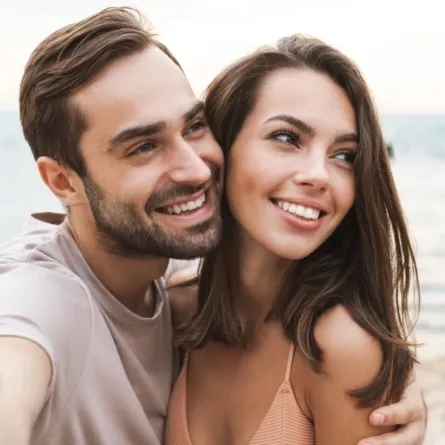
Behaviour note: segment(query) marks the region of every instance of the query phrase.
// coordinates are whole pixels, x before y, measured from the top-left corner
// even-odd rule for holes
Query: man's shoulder
[[[0,336],[8,336],[24,338],[38,344],[58,367],[65,361],[65,355],[74,355],[83,358],[88,347],[91,327],[91,300],[88,294],[88,290],[82,279],[69,268],[69,261],[63,261],[67,254],[56,239],[60,235],[57,231],[40,233],[31,231],[24,234],[2,247],[0,254]]]
[[[7,287],[14,288],[17,292],[21,289],[31,291],[35,294],[43,294],[51,290],[63,290],[65,292],[85,293],[82,280],[67,268],[61,264],[44,261],[40,262],[12,261],[0,261],[0,292]]]
[[[22,233],[0,247],[0,287],[9,283],[20,288],[31,288],[35,291],[59,286],[79,287],[81,280],[69,267],[69,257],[74,257],[74,253],[66,233],[59,226],[31,220],[26,226]]]
[[[65,289],[71,292],[82,292],[82,280],[65,265],[47,254],[44,249],[40,250],[38,248],[25,252],[19,252],[14,256],[0,256],[0,290],[5,287],[13,287],[18,291],[20,289],[32,291],[34,293],[44,293],[50,290],[60,289]]]
[[[23,263],[41,262],[44,258],[53,263],[55,254],[60,248],[60,238],[64,236],[59,225],[44,222],[30,216],[26,222],[21,232],[13,238],[0,246],[0,263],[4,268],[8,265],[13,267]]]
[[[31,316],[36,311],[40,312],[44,307],[47,312],[60,311],[66,313],[76,309],[81,310],[88,309],[87,289],[81,277],[69,267],[70,250],[66,246],[66,235],[55,227],[47,227],[38,225],[26,231],[0,248],[0,312],[16,309],[27,313]]]
[[[7,267],[0,265],[0,336],[11,336],[25,338],[34,342],[41,346],[51,358],[63,356],[65,350],[84,356],[90,336],[92,307],[90,298],[83,282],[61,265],[52,265],[48,261],[36,262],[16,261],[12,266],[10,261]]]

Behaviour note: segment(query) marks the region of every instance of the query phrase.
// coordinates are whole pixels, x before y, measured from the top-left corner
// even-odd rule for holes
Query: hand
[[[427,414],[427,408],[423,397],[422,390],[415,380],[407,386],[400,402],[375,410],[370,416],[370,423],[376,426],[401,426],[393,432],[370,438],[365,439],[359,442],[359,445],[422,445],[426,434]]]
[[[196,268],[188,268],[173,272],[166,282],[166,287],[168,292],[171,309],[173,326],[177,327],[182,325],[191,319],[197,309],[198,277]]]
[[[178,287],[188,287],[186,286],[197,284],[198,279],[199,277],[197,269],[194,267],[189,267],[191,268],[181,269],[176,271],[171,274],[166,281],[166,286],[167,290],[169,290]]]

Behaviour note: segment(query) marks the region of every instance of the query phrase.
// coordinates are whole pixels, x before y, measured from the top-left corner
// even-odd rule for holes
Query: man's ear
[[[82,181],[78,174],[71,169],[61,165],[58,161],[46,156],[43,156],[37,159],[37,165],[40,176],[43,181],[57,198],[67,207],[70,207],[84,203],[86,198]]]

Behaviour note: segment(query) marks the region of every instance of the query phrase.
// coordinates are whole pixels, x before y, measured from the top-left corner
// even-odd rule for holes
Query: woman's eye
[[[285,143],[294,145],[298,145],[299,139],[298,135],[292,132],[288,131],[278,131],[280,132],[276,132],[271,135],[271,139],[279,141]]]
[[[351,164],[353,164],[356,158],[356,152],[351,150],[347,150],[339,152],[335,156],[336,158]]]
[[[348,163],[349,164],[354,164],[354,162],[357,156],[357,152],[354,150],[344,150],[335,154],[335,158]]]

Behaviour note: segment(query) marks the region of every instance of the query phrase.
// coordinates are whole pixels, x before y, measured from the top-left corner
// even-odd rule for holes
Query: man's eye
[[[132,156],[145,154],[150,153],[156,148],[156,144],[149,142],[147,142],[140,145],[128,155],[131,156]]]
[[[201,130],[205,128],[207,128],[207,124],[204,120],[200,120],[195,122],[187,128],[186,134],[188,134],[196,132]]]

